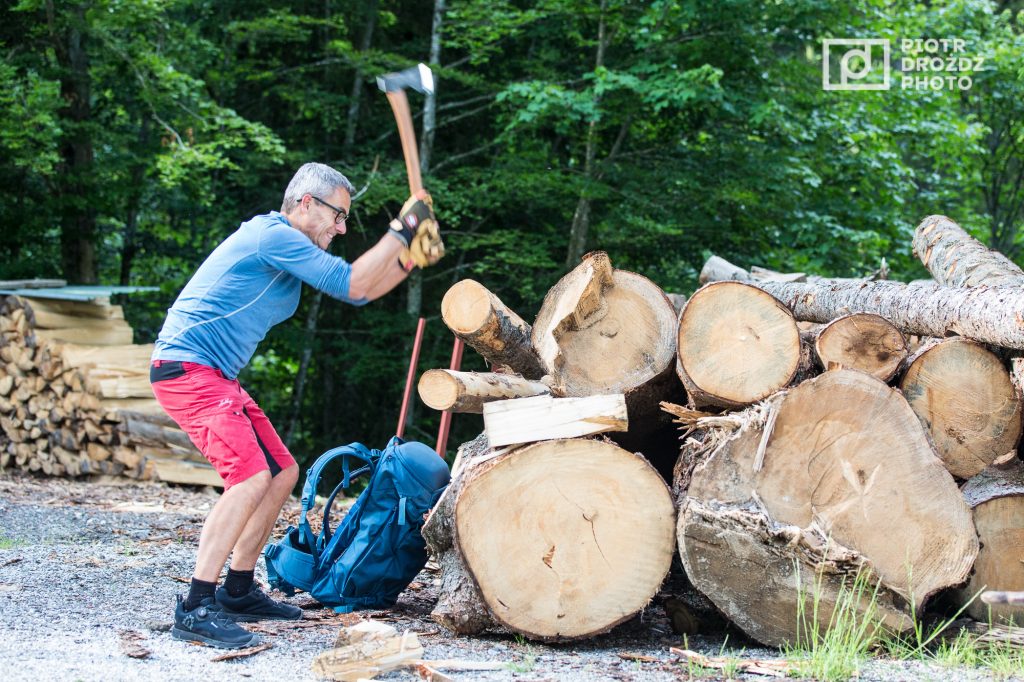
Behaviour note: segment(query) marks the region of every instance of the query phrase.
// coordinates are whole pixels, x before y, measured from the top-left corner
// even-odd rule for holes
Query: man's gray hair
[[[322,199],[331,195],[339,187],[343,188],[351,195],[355,193],[355,189],[351,182],[341,173],[326,164],[311,162],[301,166],[292,178],[286,189],[280,213],[287,213],[294,209],[295,205],[307,193]]]

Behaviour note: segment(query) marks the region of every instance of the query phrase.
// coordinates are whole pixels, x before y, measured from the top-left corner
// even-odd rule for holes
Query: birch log
[[[441,311],[443,320],[453,333],[478,352],[492,365],[506,366],[527,379],[539,379],[545,373],[531,342],[531,326],[479,282],[467,279],[459,282],[450,288],[442,300]]]
[[[959,287],[1015,285],[1024,285],[1024,271],[1003,254],[991,249],[972,237],[955,222],[946,216],[934,215],[924,219],[916,229],[913,241],[914,253],[918,256],[937,282],[944,285]]]
[[[814,352],[820,364],[825,370],[840,367],[864,371],[886,382],[893,378],[908,355],[908,343],[903,334],[892,324],[878,315],[859,313],[840,317],[819,330],[814,341]]]
[[[448,410],[459,413],[483,413],[483,404],[493,401],[550,394],[550,388],[541,382],[527,380],[517,375],[507,374],[431,369],[422,375],[418,384],[419,395],[425,404],[436,410]]]

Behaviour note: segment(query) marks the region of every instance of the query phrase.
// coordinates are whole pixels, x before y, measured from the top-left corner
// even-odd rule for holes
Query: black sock
[[[239,571],[229,567],[227,576],[224,583],[224,586],[229,595],[233,597],[240,597],[248,593],[254,581],[254,570],[244,571]]]
[[[213,597],[218,583],[205,581],[192,577],[190,588],[188,595],[184,601],[183,606],[184,610],[190,611],[199,606],[201,601],[207,597]]]

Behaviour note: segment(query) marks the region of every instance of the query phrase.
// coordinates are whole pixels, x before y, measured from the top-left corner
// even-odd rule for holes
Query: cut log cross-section
[[[893,378],[908,354],[907,340],[898,329],[882,317],[873,314],[859,313],[838,318],[821,329],[815,338],[814,350],[819,363],[825,370],[842,367],[864,371],[886,382]]]
[[[560,280],[546,295],[533,327],[533,344],[552,379],[553,392],[570,397],[620,393],[625,394],[632,431],[639,433],[660,424],[659,401],[674,398],[680,387],[674,373],[676,315],[671,303],[661,289],[648,279],[635,273],[613,269],[604,252],[595,252],[585,256],[582,263]]]
[[[696,407],[711,406],[729,408],[741,408],[764,398],[789,384],[797,372],[801,355],[800,334],[792,314],[778,301],[753,286],[737,282],[719,282],[704,286],[690,298],[680,315],[678,327],[678,375]]]
[[[827,627],[831,604],[839,603],[841,583],[866,570],[881,583],[876,603],[888,628],[898,629],[910,624],[902,604],[911,601],[919,608],[931,594],[964,581],[979,549],[969,509],[954,481],[935,456],[919,421],[900,394],[875,378],[859,371],[837,370],[820,375],[739,415],[696,419],[710,429],[701,440],[687,441],[698,461],[689,480],[676,483],[684,492],[678,524],[679,550],[690,581],[750,636],[771,646],[797,641],[798,603],[818,575],[821,628]]]
[[[448,410],[459,413],[482,413],[484,404],[492,401],[550,394],[550,388],[541,382],[527,380],[519,376],[507,374],[464,372],[451,370],[433,369],[426,372],[422,375],[418,384],[418,393],[425,404],[436,410]]]
[[[539,379],[544,375],[544,370],[531,343],[531,327],[518,315],[504,304],[499,298],[478,282],[467,279],[457,283],[446,292],[441,305],[442,318],[455,335],[482,355],[491,365],[506,366],[528,379]]]
[[[967,587],[957,593],[962,604],[974,598],[967,607],[967,613],[979,621],[1008,623],[1012,620],[1017,627],[1024,623],[1024,604],[994,604],[990,606],[975,597],[981,590],[1024,591],[1024,465],[1017,459],[1005,465],[989,468],[966,483],[963,488],[964,497],[972,508],[981,547]]]
[[[957,478],[966,479],[979,473],[995,460],[1016,448],[1022,429],[1021,404],[1019,393],[1012,383],[1008,372],[998,357],[977,343],[956,337],[924,345],[908,361],[909,365],[899,385],[910,405],[927,429],[946,468]]]
[[[442,566],[442,587],[434,619],[459,632],[478,632],[497,623],[535,640],[571,640],[602,633],[640,611],[656,593],[669,569],[674,547],[674,512],[667,485],[645,459],[609,443],[593,440],[568,439],[541,442],[511,451],[479,452],[463,466],[426,523],[424,534]]]

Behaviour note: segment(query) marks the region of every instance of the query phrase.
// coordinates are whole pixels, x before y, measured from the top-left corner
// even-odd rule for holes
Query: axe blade
[[[376,78],[377,85],[380,90],[386,92],[393,92],[408,89],[412,89],[422,93],[432,93],[434,89],[434,82],[432,72],[425,64],[421,63],[416,66],[397,72],[385,74]]]

